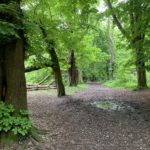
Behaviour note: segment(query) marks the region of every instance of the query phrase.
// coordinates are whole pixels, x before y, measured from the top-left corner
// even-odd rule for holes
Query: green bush
[[[12,105],[7,105],[4,103],[0,101],[0,132],[2,133],[6,133],[6,134],[11,132],[12,133],[15,135],[19,135],[23,136],[27,135],[32,127],[32,123],[31,122],[28,118],[29,112],[24,110],[20,110],[20,111],[16,113],[16,111]]]
[[[135,89],[136,87],[136,81],[130,80],[126,81],[117,79],[115,80],[110,80],[104,83],[103,85],[104,85],[111,88],[120,88],[131,89]]]

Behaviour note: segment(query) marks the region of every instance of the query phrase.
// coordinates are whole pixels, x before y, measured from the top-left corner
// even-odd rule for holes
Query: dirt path
[[[29,107],[33,113],[32,118],[34,123],[37,127],[50,131],[44,135],[45,141],[43,149],[52,150],[150,150],[150,92],[146,91],[139,92],[135,91],[121,90],[111,89],[102,87],[97,84],[90,84],[88,88],[72,96],[61,98],[52,97],[45,94],[39,94],[33,96],[31,92],[28,97],[29,101]],[[125,101],[129,104],[135,107],[135,111],[131,113],[132,112],[119,112],[115,111],[111,112],[100,109],[93,107],[90,103],[97,100],[106,100]]]
[[[32,92],[28,94],[28,99],[29,109],[33,112],[32,117],[35,126],[41,129],[48,130],[43,136],[44,142],[42,143],[38,143],[29,141],[25,149],[30,150],[150,150],[150,91],[142,91],[142,92],[123,90],[111,89],[103,87],[97,84],[90,84],[86,89],[77,93],[72,96],[67,96],[62,98],[58,98],[45,94],[33,94]],[[97,108],[91,105],[91,102],[98,101],[100,100],[123,101],[136,109],[133,113],[129,111],[125,112],[111,111],[111,112]]]

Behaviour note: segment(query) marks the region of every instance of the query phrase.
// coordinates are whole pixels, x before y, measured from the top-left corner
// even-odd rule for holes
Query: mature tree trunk
[[[3,60],[4,62],[3,58],[3,54],[2,47],[0,47],[0,100],[4,99],[3,98],[3,86],[4,88],[3,83],[4,82],[3,75]]]
[[[115,65],[114,60],[114,56],[113,58],[114,54],[113,56],[113,51],[111,51],[111,56],[109,64],[109,79],[112,80],[114,79],[114,67]],[[113,48],[112,50],[114,50]]]
[[[15,36],[10,36],[0,35],[1,39],[0,40],[2,40],[0,44],[0,99],[6,103],[11,104],[17,109],[27,109],[27,102],[26,89],[26,85],[24,71],[24,44],[23,40],[24,38],[22,29],[21,28],[17,31],[16,29],[16,34],[18,34],[19,38],[18,38],[14,35]],[[1,21],[7,22],[13,24],[18,27],[22,27],[22,20],[21,22],[22,13],[20,7],[20,0],[15,1],[15,0],[4,0],[0,3],[5,3],[3,4],[7,5],[12,2],[14,2],[15,9],[17,14],[17,18],[16,16],[12,16],[12,14],[0,12],[0,17]],[[4,39],[8,39],[7,41]]]
[[[136,51],[136,60],[137,58],[136,63],[137,76],[138,88],[138,89],[142,89],[147,88],[147,84],[146,75],[145,63],[143,51],[141,46],[140,45],[140,42],[138,42],[138,40],[137,39],[136,43],[139,43],[139,44],[135,49]]]
[[[114,41],[113,26],[112,27],[111,22],[109,18],[108,20],[108,36],[109,46],[110,44],[109,49],[110,58],[109,63],[109,70],[108,68],[109,75],[109,79],[114,79],[114,71],[115,57],[115,50]]]
[[[27,109],[27,105],[26,90],[26,85],[24,71],[25,73],[24,66],[24,57],[23,44],[23,40],[20,39],[15,42],[12,43],[6,46],[5,53],[6,62],[5,63],[6,71],[6,75],[7,87],[5,100],[8,104],[9,103],[13,104],[16,108],[21,109]]]
[[[79,83],[83,83],[84,82],[83,79],[83,73],[80,69],[78,72],[78,81]]]
[[[74,51],[73,50],[69,53],[68,64],[70,65],[68,70],[69,80],[69,85],[72,86],[77,86],[79,78],[78,80],[78,72],[75,59]]]
[[[130,19],[132,26],[131,31],[132,29],[132,36],[131,45],[133,50],[135,50],[136,56],[136,60],[135,64],[136,63],[137,79],[137,88],[139,89],[143,89],[147,88],[147,80],[146,73],[145,62],[145,58],[144,54],[143,45],[145,39],[145,35],[144,31],[143,33],[140,25],[141,23],[141,16],[138,15],[140,14],[135,14],[131,13],[130,15]]]
[[[139,89],[147,88],[146,72],[145,65],[144,54],[143,50],[143,46],[145,35],[146,30],[148,26],[148,22],[149,20],[146,21],[141,23],[141,22],[143,18],[144,17],[142,13],[143,13],[141,7],[143,5],[137,3],[136,1],[132,0],[128,1],[130,2],[130,6],[132,9],[131,8],[129,12],[130,20],[130,27],[131,31],[129,32],[128,32],[124,29],[115,12],[113,8],[112,4],[110,0],[106,0],[112,16],[114,21],[118,27],[118,28],[121,32],[126,38],[129,42],[133,50],[135,50],[136,56],[136,60],[137,78],[137,85]],[[135,3],[137,5],[136,8],[139,8],[139,11],[135,10]],[[131,38],[130,36],[131,34]]]
[[[65,88],[63,82],[61,71],[58,58],[57,55],[57,54],[54,47],[55,43],[54,45],[54,41],[50,41],[46,39],[45,40],[45,41],[47,44],[47,48],[51,58],[51,63],[52,63],[51,65],[54,75],[57,88],[57,93],[58,97],[63,96],[67,95],[65,93]],[[47,37],[47,34],[45,29],[44,27],[40,25],[40,28],[42,32],[44,38],[48,38]]]
[[[136,65],[137,71],[137,75],[138,85],[138,89],[143,89],[147,88],[147,84],[146,75],[145,65],[144,61],[142,61]]]
[[[55,50],[54,47],[51,47],[49,50],[49,51],[51,58],[52,64],[52,68],[54,75],[57,88],[57,91],[58,97],[63,96],[65,96],[65,90],[62,78],[62,76],[61,72],[58,58]]]
[[[3,45],[0,50],[3,55],[2,61],[0,67],[1,71],[0,80],[0,89],[1,93],[0,96],[3,101],[9,104],[11,104],[17,109],[27,109],[27,102],[26,89],[26,85],[24,71],[24,60],[23,41],[20,39],[9,43],[6,44],[8,45]]]

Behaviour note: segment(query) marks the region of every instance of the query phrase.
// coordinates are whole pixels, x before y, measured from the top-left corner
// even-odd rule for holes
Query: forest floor
[[[87,85],[87,88],[80,91],[70,96],[60,98],[56,98],[56,96],[52,96],[45,93],[33,92],[28,92],[28,101],[29,109],[33,112],[31,117],[34,124],[37,128],[44,130],[41,134],[42,141],[38,142],[35,140],[27,140],[24,145],[24,149],[31,150],[150,150],[150,91],[135,91],[119,89],[112,89],[101,86],[95,83]],[[111,101],[119,103],[123,103],[131,107],[135,110],[117,111],[111,111],[105,110],[98,108],[91,104],[96,101]],[[22,150],[20,146],[14,150]]]

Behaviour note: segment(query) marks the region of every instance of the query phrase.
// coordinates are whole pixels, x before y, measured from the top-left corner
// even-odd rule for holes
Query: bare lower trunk
[[[137,36],[134,38],[132,44],[133,42],[133,49],[135,50],[136,56],[136,63],[137,79],[137,88],[139,89],[143,89],[147,88],[147,81],[146,72],[145,63],[145,59],[143,47],[143,43],[144,41],[145,35],[141,33],[142,34],[138,34],[138,32],[134,32],[137,33]],[[137,15],[137,19],[136,17],[137,21],[139,19]]]
[[[6,77],[5,72],[5,63],[4,65],[5,59],[5,53],[4,49],[5,51],[5,46],[1,46],[0,49],[0,100],[4,100],[3,101],[5,100],[6,86],[6,78],[5,75]]]
[[[74,55],[74,51],[71,51],[69,54],[68,63],[70,66],[68,70],[69,80],[69,85],[72,86],[77,86],[79,78],[78,80],[78,71],[76,65],[75,56]]]
[[[0,100],[4,99],[3,98],[3,54],[2,47],[0,47]]]
[[[111,36],[110,34],[110,41],[111,45],[110,52],[111,58],[110,56],[109,70],[109,79],[114,79],[114,75],[115,61],[115,50],[114,46],[115,48],[114,43],[114,41],[113,32]]]
[[[54,75],[57,88],[57,93],[58,97],[63,96],[65,96],[65,88],[63,83],[61,71],[58,58],[57,55],[57,54],[54,47],[55,47],[54,41],[52,41],[46,40],[48,52],[49,52],[51,59],[51,61],[52,65],[51,65]],[[48,37],[47,36],[47,34],[45,28],[42,27],[44,26],[40,26],[40,28],[42,32],[44,38]]]
[[[79,83],[83,83],[84,82],[83,79],[83,73],[80,69],[80,71],[78,71],[78,81]]]
[[[20,39],[9,43],[6,44],[8,45],[4,45],[0,47],[1,54],[2,54],[0,66],[0,97],[2,100],[3,101],[9,104],[11,104],[17,109],[27,109],[27,102],[26,89],[26,85],[24,71],[24,60],[23,41]]]
[[[54,73],[55,80],[57,88],[57,91],[58,97],[63,96],[65,96],[65,88],[63,83],[62,76],[59,63],[57,55],[54,48],[50,48],[49,52],[51,57],[52,65],[52,69]]]
[[[2,100],[2,72],[1,63],[0,66],[0,100]]]
[[[145,69],[143,69],[145,66],[145,64],[143,63],[139,65],[137,65],[137,70],[138,84],[138,88],[140,89],[147,88],[146,74],[146,73]]]
[[[145,65],[145,61],[143,57],[142,58],[143,55],[142,50],[139,48],[137,48],[136,51],[137,62],[136,63],[137,75],[138,89],[148,88],[147,87],[146,72]]]
[[[110,58],[108,68],[108,75],[109,79],[112,79],[110,80],[114,79],[114,71],[115,57],[115,52],[114,37],[113,30],[112,21],[111,23],[110,19],[108,19],[108,39],[109,43],[110,47],[109,45],[109,50]]]
[[[130,7],[131,7],[130,11],[128,11],[130,19],[130,33],[127,29],[127,32],[123,27],[116,14],[113,8],[111,0],[106,0],[108,6],[110,10],[112,16],[114,20],[114,21],[118,27],[118,28],[130,43],[132,49],[136,51],[136,60],[137,78],[137,85],[139,89],[147,88],[146,74],[145,63],[144,57],[143,46],[144,43],[146,30],[148,26],[148,21],[150,20],[145,20],[145,23],[142,21],[145,16],[142,5],[141,4],[143,3],[137,3],[136,1],[132,0],[129,1]],[[136,8],[139,8],[138,12],[136,9]],[[136,4],[136,7],[135,6]]]
[[[20,0],[2,0],[0,3],[8,6],[13,3],[13,6],[16,8],[13,10],[16,10],[15,15],[12,15],[15,13],[10,14],[4,11],[3,14],[1,11],[0,20],[6,22],[13,24],[16,28],[18,27],[21,29],[16,30],[16,35],[17,33],[19,37],[18,39],[14,34],[14,36],[4,35],[0,35],[0,85],[0,100],[4,101],[6,103],[11,104],[17,109],[27,109],[27,102],[26,89],[26,85],[24,71],[24,44],[23,42],[24,38],[22,29],[20,27],[24,28],[23,27],[22,20],[22,12],[20,8]],[[7,30],[7,25],[6,28]]]

